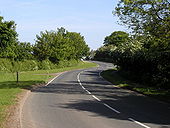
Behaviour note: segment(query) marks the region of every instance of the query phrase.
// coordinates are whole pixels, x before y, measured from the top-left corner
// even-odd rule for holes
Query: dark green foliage
[[[118,66],[119,70],[120,70],[129,74],[125,76],[135,76],[131,79],[147,84],[146,85],[152,86],[156,88],[163,88],[170,89],[170,7],[169,9],[170,4],[169,0],[120,0],[120,1],[114,13],[119,16],[121,22],[123,23],[133,30],[134,35],[127,40],[123,40],[119,45],[115,44],[115,41],[112,41],[112,36],[115,32],[105,38],[104,44],[108,44],[116,46],[115,50],[108,49],[102,50],[103,48],[97,49],[95,57],[96,59],[101,60],[112,62]],[[120,32],[120,36],[122,35]],[[107,46],[102,46],[105,47]]]
[[[170,48],[170,1],[168,0],[121,0],[116,8],[116,9],[114,13],[120,18],[121,22],[125,24],[133,30],[135,34],[142,34],[147,36],[151,36],[153,41],[152,42],[154,46],[154,48],[159,47],[157,48],[163,47],[160,49],[167,49],[167,47]]]
[[[17,46],[16,47],[16,56],[15,60],[29,60],[33,59],[33,47],[30,43],[24,42],[19,42]]]
[[[118,53],[116,52],[112,54],[114,59],[113,62],[119,66],[121,70],[122,70],[130,72],[134,74],[136,74],[136,78],[133,78],[143,83],[148,84],[151,86],[157,86],[161,87],[168,88],[170,87],[170,66],[169,62],[170,58],[170,54],[169,52],[161,53],[163,52],[152,53],[148,52],[138,51],[139,52],[135,52],[135,54],[130,54],[126,52],[124,53]]]
[[[170,8],[170,4],[169,0],[154,0],[150,1],[146,0],[121,0],[116,8],[115,14],[118,15],[122,23],[126,24],[130,28],[132,29],[136,36],[134,39],[139,42],[140,42],[142,46],[141,49],[135,50],[131,50],[129,53],[127,50],[120,52],[114,51],[113,56],[114,54],[115,61],[119,66],[123,70],[136,74],[138,79],[147,83],[153,86],[157,86],[166,88],[170,88]]]
[[[128,39],[129,41],[129,34],[125,32],[121,31],[117,31],[113,32],[110,36],[106,36],[104,40],[104,44],[107,45],[113,45],[117,46],[127,41]]]
[[[17,34],[15,30],[16,26],[15,22],[13,21],[5,21],[4,22],[3,17],[0,16],[0,57],[5,58],[15,58],[16,56],[15,51],[17,43]]]
[[[112,45],[104,46],[97,50],[94,59],[104,61],[111,62],[118,66],[118,69],[127,73],[129,74],[125,76],[135,76],[137,77],[132,77],[130,78],[134,80],[147,85],[152,86],[159,88],[170,88],[170,51],[168,50],[164,51],[157,48],[157,49],[152,47],[146,48],[146,44],[143,43],[148,41],[146,41],[142,42],[141,40],[134,38],[136,39],[133,39],[123,43],[117,47]]]

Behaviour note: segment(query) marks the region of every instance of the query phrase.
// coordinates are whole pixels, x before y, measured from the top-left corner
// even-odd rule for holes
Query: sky
[[[63,27],[67,30],[71,32],[77,32],[82,34],[85,38],[86,43],[88,44],[90,48],[95,50],[103,45],[104,38],[109,35],[114,31],[129,31],[125,27],[118,24],[118,17],[113,16],[112,12],[116,6],[119,0],[0,0],[0,15],[3,16],[5,21],[13,20],[18,25],[16,30],[19,35],[19,41],[24,42],[29,42],[33,44],[35,43],[37,33],[39,35],[40,31],[51,30],[55,30],[58,28]]]

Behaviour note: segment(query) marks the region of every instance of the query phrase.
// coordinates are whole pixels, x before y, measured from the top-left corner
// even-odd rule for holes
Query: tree
[[[56,30],[58,31],[49,31],[41,32],[40,35],[41,36],[37,35],[37,38],[36,43],[34,47],[34,54],[38,60],[42,61],[43,60],[48,59],[54,63],[58,63],[60,61],[64,60],[79,59],[83,57],[84,56],[86,56],[89,50],[88,46],[87,46],[83,36],[82,37],[79,33],[73,32],[69,32],[64,29],[65,28],[60,28]]]
[[[105,45],[101,47],[95,51],[94,59],[96,60],[109,62],[113,62],[112,53],[112,52],[116,50],[118,48],[114,45]]]
[[[105,45],[113,45],[118,46],[123,43],[127,41],[128,39],[129,41],[129,34],[125,32],[121,31],[115,31],[110,35],[105,37],[104,42]]]
[[[15,58],[16,56],[15,51],[17,43],[17,37],[18,35],[15,29],[16,27],[16,25],[14,21],[5,21],[4,22],[3,17],[0,16],[0,57],[5,58]]]
[[[152,38],[152,44],[154,48],[157,47],[164,49],[169,49],[170,47],[170,10],[169,5],[170,7],[170,1],[168,0],[121,0],[116,8],[115,12],[113,13],[115,14],[120,18],[121,22],[125,24],[130,28],[132,29],[135,34],[141,35],[141,34]]]
[[[121,0],[116,8],[115,14],[118,15],[121,21],[126,24],[134,30],[140,32],[149,32],[151,35],[160,36],[165,33],[167,33],[169,32],[169,28],[168,26],[170,25],[169,20],[170,22],[170,17],[169,12],[170,14],[170,10],[169,6],[170,4],[169,0],[151,0],[153,1],[145,0],[128,0],[128,3],[127,0]]]
[[[169,89],[170,87],[170,45],[170,7],[169,9],[170,4],[170,0],[121,0],[116,8],[115,14],[118,15],[122,23],[123,23],[133,30],[133,34],[129,39],[117,41],[113,33],[105,38],[105,43],[104,41],[105,46],[97,50],[95,57],[98,60],[109,61],[117,65],[118,69],[123,71],[130,75],[134,75],[130,79],[134,77],[134,80],[158,88]],[[110,49],[107,47],[111,45],[116,47],[114,49]],[[122,35],[118,33],[118,37]]]
[[[33,47],[30,43],[26,42],[19,42],[17,46],[16,47],[16,57],[17,55],[16,59],[19,60],[29,60],[33,59]]]
[[[52,53],[53,47],[55,47],[54,42],[55,42],[56,34],[57,33],[50,31],[51,32],[47,31],[46,31],[44,32],[40,32],[40,35],[36,35],[36,44],[35,44],[33,49],[34,53],[34,55],[37,59],[41,61],[44,60],[49,59],[49,57],[50,57]]]
[[[89,52],[90,49],[89,48],[85,41],[83,35],[82,37],[80,33],[72,32],[67,32],[66,35],[67,39],[68,38],[73,42],[72,47],[74,47],[74,50],[72,54],[74,55],[72,57],[75,59],[80,59],[84,56],[87,56]]]

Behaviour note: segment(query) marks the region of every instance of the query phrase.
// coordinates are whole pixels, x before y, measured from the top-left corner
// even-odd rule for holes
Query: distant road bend
[[[99,62],[94,62],[100,65],[99,67],[80,70],[70,71],[62,74],[52,81],[48,86],[42,87],[32,91],[26,101],[23,107],[22,112],[21,124],[22,128],[170,128],[170,105],[158,101],[131,91],[118,88],[115,87],[105,80],[100,76],[100,72],[113,67],[113,65],[109,63]]]

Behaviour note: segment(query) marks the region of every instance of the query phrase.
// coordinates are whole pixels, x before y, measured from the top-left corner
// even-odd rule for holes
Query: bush
[[[64,61],[59,61],[59,64],[58,62],[57,68],[62,68],[67,67],[76,66],[77,65],[79,61],[77,60],[68,60],[70,61],[66,60],[62,60]]]
[[[38,69],[43,70],[49,70],[54,68],[55,67],[53,63],[51,61],[47,60],[42,60],[44,61],[39,61],[38,64]]]
[[[129,75],[126,76],[133,76],[133,78],[129,78],[142,83],[150,86],[154,86],[160,88],[170,88],[170,51],[153,51],[141,49],[142,50],[137,50],[132,52],[126,49],[124,51],[118,50],[120,49],[112,51],[97,51],[95,57],[96,60],[104,61],[113,63],[119,67],[119,70],[127,72]]]
[[[125,52],[123,53],[112,52],[113,63],[119,66],[121,71],[122,70],[123,70],[130,73],[133,76],[137,76],[133,79],[136,81],[140,81],[142,83],[147,84],[151,86],[156,86],[160,88],[170,88],[170,52],[149,52],[138,51],[137,53],[131,54]]]
[[[0,61],[0,71],[5,71],[10,72],[12,69],[13,68],[12,65],[11,61],[9,59],[5,59],[1,58]]]
[[[25,60],[20,63],[21,64],[21,68],[20,71],[27,71],[38,70],[38,62],[34,60]]]
[[[20,71],[24,71],[41,70],[48,70],[52,69],[61,68],[75,66],[81,61],[75,60],[69,60],[69,61],[67,60],[59,61],[59,63],[57,64],[52,63],[50,60],[45,60],[41,61],[31,60],[15,61],[13,61],[9,59],[0,59],[0,71],[13,72]]]
[[[16,61],[8,59],[0,59],[0,71],[12,72],[21,71],[25,71],[38,70],[37,61],[33,60]]]

